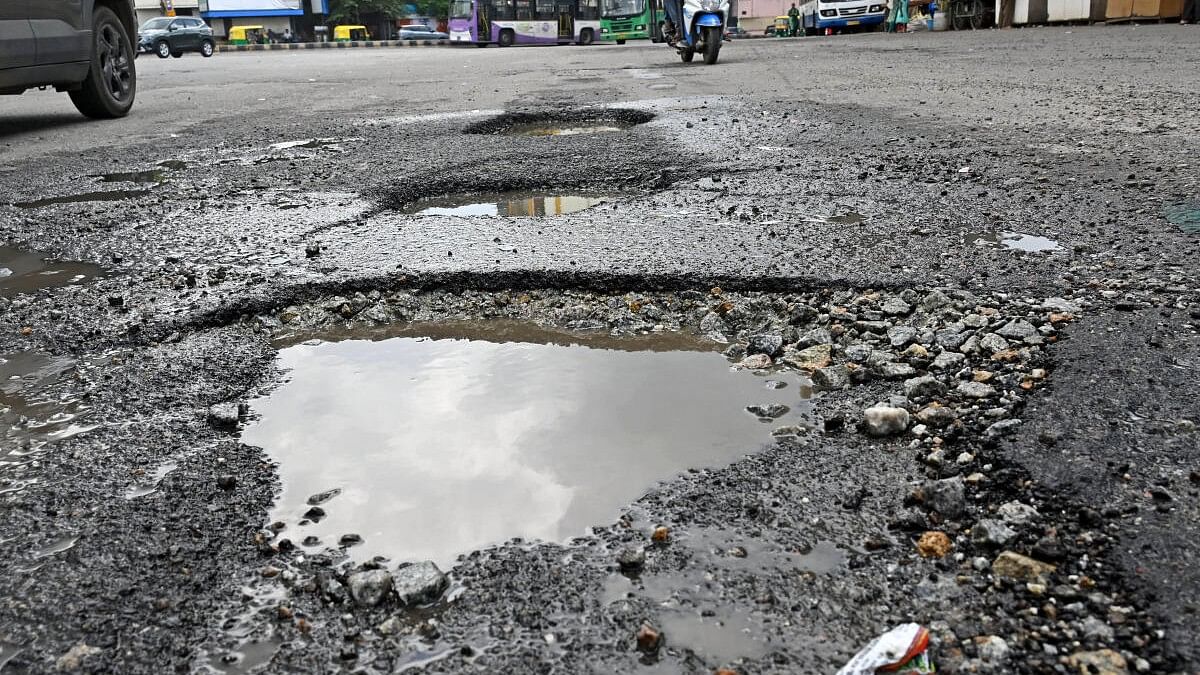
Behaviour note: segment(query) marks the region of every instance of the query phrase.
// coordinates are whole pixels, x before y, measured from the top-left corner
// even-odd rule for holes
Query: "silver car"
[[[423,25],[406,25],[399,28],[399,40],[439,40],[448,39],[448,34],[443,32],[437,31]]]

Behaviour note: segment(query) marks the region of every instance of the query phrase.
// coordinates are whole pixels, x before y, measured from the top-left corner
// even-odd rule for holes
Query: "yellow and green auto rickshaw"
[[[779,37],[791,37],[791,24],[789,16],[777,16],[774,20],[774,36]]]
[[[365,26],[359,25],[339,25],[334,27],[334,34],[333,38],[335,42],[360,41],[365,41],[371,39]]]
[[[230,29],[229,34],[229,42],[234,45],[257,44],[263,43],[264,27],[260,25],[255,26],[235,26]]]

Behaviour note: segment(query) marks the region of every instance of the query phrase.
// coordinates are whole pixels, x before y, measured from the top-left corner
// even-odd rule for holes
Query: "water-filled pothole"
[[[80,283],[88,279],[102,276],[104,272],[99,266],[87,263],[52,260],[38,253],[0,245],[0,297],[7,297],[21,293],[29,293],[48,288],[55,288]]]
[[[288,525],[287,537],[311,550],[350,544],[349,554],[361,560],[376,555],[450,565],[457,555],[514,538],[561,542],[615,520],[620,510],[656,484],[691,468],[725,465],[769,442],[773,426],[808,424],[807,386],[769,387],[765,376],[732,368],[710,343],[678,333],[626,338],[547,331],[525,323],[416,325],[389,333],[342,334],[339,341],[315,340],[281,349],[279,363],[289,373],[287,383],[251,405],[261,417],[242,433],[245,443],[261,446],[280,463],[283,491],[271,517]],[[798,374],[775,374],[771,378],[805,385]]]
[[[655,116],[651,113],[639,110],[614,108],[610,109],[593,109],[570,111],[555,111],[540,113],[509,113],[467,126],[464,132],[470,134],[503,135],[532,137],[563,136],[616,132],[651,121]]]
[[[1186,234],[1200,234],[1200,202],[1172,204],[1164,209],[1164,215],[1169,222],[1179,227]]]
[[[21,202],[16,202],[12,205],[20,208],[29,209],[39,208],[51,205],[60,204],[125,200],[147,195],[150,191],[146,189],[136,189],[134,190],[122,190],[96,191],[69,195],[50,197]]]
[[[553,194],[545,192],[522,191],[485,194],[460,194],[417,200],[399,210],[403,213],[419,215],[538,217],[561,215],[581,211],[603,203],[607,198],[603,196],[580,194]]]

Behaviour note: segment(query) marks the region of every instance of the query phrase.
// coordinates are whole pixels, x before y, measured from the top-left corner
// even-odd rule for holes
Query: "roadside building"
[[[282,35],[286,29],[300,36],[310,36],[315,25],[329,12],[328,5],[329,0],[198,0],[199,14],[212,28],[216,37],[225,38],[233,26],[262,26],[264,33]]]
[[[199,12],[199,0],[135,0],[135,6],[137,17],[137,22],[139,26],[148,20],[158,17],[171,15],[182,16],[196,16]]]
[[[768,26],[773,24],[775,17],[787,15],[787,11],[795,0],[736,0],[733,11],[737,17],[739,26],[748,32],[761,34]]]

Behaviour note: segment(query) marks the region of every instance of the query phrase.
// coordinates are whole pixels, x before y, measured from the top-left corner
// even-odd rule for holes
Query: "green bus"
[[[601,0],[600,24],[601,40],[624,44],[627,40],[642,39],[649,39],[654,42],[661,42],[661,25],[664,15],[662,0]]]

